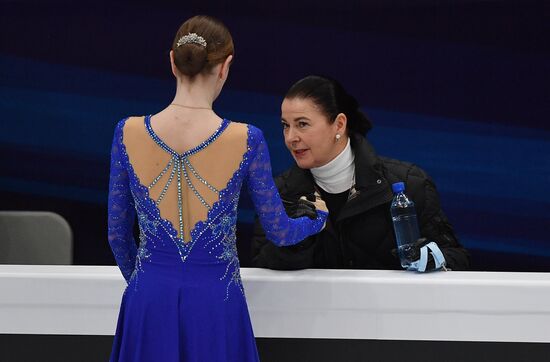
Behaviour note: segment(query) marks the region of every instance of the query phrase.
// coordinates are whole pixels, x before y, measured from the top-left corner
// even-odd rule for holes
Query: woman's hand
[[[321,197],[321,196],[317,191],[314,193],[315,199],[316,200],[312,203],[315,205],[316,209],[316,210],[320,210],[328,213],[328,209],[325,202],[324,201]]]
[[[310,201],[304,196],[294,202],[288,201],[283,200],[283,202],[287,204],[286,209],[288,216],[292,218],[297,218],[305,216],[309,217],[311,219],[316,219],[317,217],[316,207],[314,203]]]
[[[287,200],[283,200],[286,206],[287,215],[292,218],[297,218],[305,216],[309,217],[311,219],[316,219],[318,215],[317,214],[317,210],[328,212],[325,202],[321,198],[317,191],[314,195],[304,196],[300,197],[296,202],[292,202]]]
[[[322,211],[328,213],[328,209],[325,202],[324,201],[321,197],[321,196],[317,191],[314,193],[315,201],[312,202],[315,207],[316,210]],[[326,219],[324,223],[322,229],[321,227],[321,231],[325,229],[326,225]]]
[[[305,196],[301,196],[299,200],[298,199],[298,204],[313,210],[313,211],[318,210],[323,211],[328,213],[328,209],[325,202],[322,199],[319,193],[315,191],[314,196],[314,201],[310,200]],[[314,219],[316,217],[316,213],[315,215]]]

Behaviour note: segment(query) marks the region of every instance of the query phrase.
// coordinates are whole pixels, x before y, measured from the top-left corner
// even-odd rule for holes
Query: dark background
[[[76,264],[115,264],[106,240],[106,209],[110,146],[115,123],[126,116],[156,113],[171,100],[176,87],[169,68],[168,51],[177,28],[188,17],[203,13],[219,17],[232,31],[237,51],[229,80],[214,109],[222,116],[260,126],[268,140],[275,175],[292,164],[283,143],[279,119],[282,96],[294,81],[315,72],[336,77],[358,100],[375,125],[368,137],[379,154],[417,163],[433,177],[441,194],[442,204],[463,244],[472,252],[474,270],[525,271],[550,271],[550,191],[550,125],[547,119],[550,109],[550,8],[547,1],[477,1],[377,0],[328,2],[300,1],[219,1],[207,4],[203,1],[154,2],[118,1],[0,1],[0,210],[52,210],[67,218],[74,232],[74,260]],[[254,212],[248,196],[243,192],[238,230],[241,265],[249,265],[249,240]]]

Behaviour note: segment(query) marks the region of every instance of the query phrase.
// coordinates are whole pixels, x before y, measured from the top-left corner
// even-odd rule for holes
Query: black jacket
[[[334,225],[328,218],[325,230],[295,245],[286,247],[277,247],[265,238],[264,231],[256,218],[252,247],[252,266],[283,270],[313,268],[401,269],[399,260],[390,253],[396,246],[390,211],[390,204],[393,197],[391,187],[393,183],[401,181],[406,183],[406,193],[415,203],[418,216],[421,236],[436,242],[444,254],[448,267],[454,270],[465,270],[469,268],[469,254],[459,243],[450,224],[440,207],[439,197],[434,184],[430,177],[421,169],[413,164],[377,156],[372,147],[365,138],[359,135],[351,135],[351,146],[355,154],[356,193],[342,208]],[[300,196],[314,193],[314,182],[310,171],[301,169],[295,165],[275,179],[276,184],[282,198],[288,200],[298,200]]]

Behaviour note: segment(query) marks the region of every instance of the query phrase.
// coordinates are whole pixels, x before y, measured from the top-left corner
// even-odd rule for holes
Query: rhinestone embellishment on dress
[[[184,179],[189,188],[207,210],[211,210],[212,206],[207,202],[194,185],[191,179],[190,174],[214,193],[219,194],[219,190],[205,180],[197,171],[189,159],[190,156],[202,150],[218,138],[221,133],[227,126],[228,122],[224,119],[220,126],[213,135],[196,147],[182,154],[176,152],[162,141],[156,134],[151,126],[150,119],[151,116],[146,116],[145,121],[145,126],[149,134],[156,144],[171,155],[172,157],[164,168],[153,180],[147,188],[150,189],[162,180],[168,171],[172,169],[156,202],[157,207],[160,204],[176,174],[177,190],[178,220],[179,242],[185,244],[184,233],[182,187],[182,183]]]

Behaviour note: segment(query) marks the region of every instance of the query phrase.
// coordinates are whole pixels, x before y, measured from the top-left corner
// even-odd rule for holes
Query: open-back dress
[[[119,122],[115,130],[111,158],[108,211],[108,239],[118,265],[128,284],[122,298],[118,322],[110,361],[184,361],[188,362],[259,361],[239,269],[236,245],[237,204],[244,180],[268,238],[278,246],[292,245],[321,230],[328,215],[320,210],[316,219],[302,218],[292,219],[287,216],[272,178],[268,149],[261,131],[253,126],[224,119],[217,130],[200,144],[184,152],[178,152],[165,143],[155,132],[151,124],[151,116],[127,118]],[[136,217],[139,225],[139,242],[134,241],[133,228]]]

